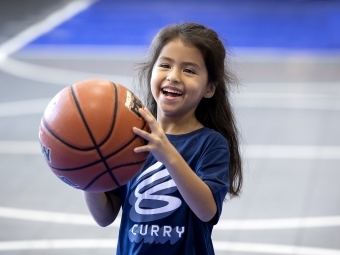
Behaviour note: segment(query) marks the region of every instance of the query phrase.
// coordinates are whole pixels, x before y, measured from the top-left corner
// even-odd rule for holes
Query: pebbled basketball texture
[[[72,187],[91,192],[106,192],[125,184],[136,175],[146,159],[148,153],[135,153],[133,149],[145,144],[145,140],[131,132],[134,126],[149,132],[148,125],[138,112],[139,108],[143,107],[139,99],[129,90],[121,84],[99,79],[93,79],[78,82],[61,90],[50,102],[44,112],[39,129],[39,139],[45,160],[52,171],[57,177]]]

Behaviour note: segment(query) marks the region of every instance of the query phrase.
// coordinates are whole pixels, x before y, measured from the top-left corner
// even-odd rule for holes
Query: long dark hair
[[[239,147],[239,135],[230,101],[229,93],[232,85],[238,84],[235,76],[227,69],[226,52],[224,45],[216,32],[200,24],[192,23],[183,23],[179,24],[167,26],[160,30],[152,41],[146,61],[140,64],[139,69],[139,83],[141,89],[146,88],[146,93],[143,98],[146,106],[156,118],[157,112],[157,104],[151,93],[150,83],[153,67],[161,51],[166,44],[175,39],[180,38],[186,44],[196,47],[202,54],[208,73],[208,82],[213,83],[216,87],[214,96],[211,98],[202,98],[195,112],[196,118],[205,126],[213,129],[220,133],[227,139],[230,149],[230,165],[229,169],[230,175],[230,187],[228,192],[230,197],[238,196],[241,190],[243,181],[242,172],[242,165]]]

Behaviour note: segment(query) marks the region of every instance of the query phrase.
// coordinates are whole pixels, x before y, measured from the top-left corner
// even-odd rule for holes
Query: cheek
[[[158,72],[153,72],[151,78],[150,82],[151,90],[154,97],[159,91],[161,84],[162,84],[160,76],[156,73]]]
[[[156,98],[158,89],[157,86],[157,80],[155,76],[152,76],[150,82],[151,91],[154,98]]]

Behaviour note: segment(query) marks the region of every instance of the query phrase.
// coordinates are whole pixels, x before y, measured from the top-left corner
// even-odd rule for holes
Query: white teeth
[[[168,88],[163,88],[163,91],[171,93],[173,93],[181,95],[183,93],[177,90],[175,90]]]

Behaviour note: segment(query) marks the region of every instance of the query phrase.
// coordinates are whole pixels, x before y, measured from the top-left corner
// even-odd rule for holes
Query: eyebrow
[[[198,68],[201,69],[201,68],[198,64],[191,62],[182,62],[182,65],[190,65]],[[168,57],[159,57],[160,60],[166,60],[171,62],[175,62],[174,61],[172,58]]]

